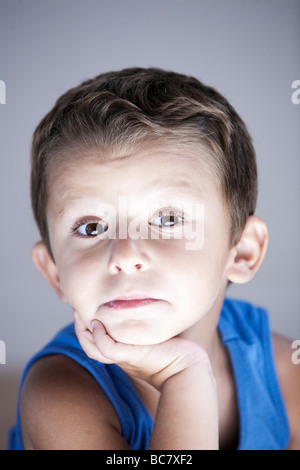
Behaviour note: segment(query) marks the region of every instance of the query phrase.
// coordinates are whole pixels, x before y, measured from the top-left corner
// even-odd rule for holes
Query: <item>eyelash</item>
[[[81,219],[74,224],[71,228],[71,234],[80,238],[96,238],[100,235],[84,235],[77,231],[82,226],[90,224],[98,224],[102,222],[107,228],[102,232],[105,233],[108,229],[108,225],[104,223],[101,219],[97,219],[93,217],[86,217]],[[149,222],[149,225],[157,229],[157,228],[170,229],[174,229],[176,225],[180,226],[184,224],[184,215],[177,212],[177,211],[170,208],[166,208],[158,211],[155,216],[151,219],[152,221],[158,218],[163,216],[168,217],[168,216],[176,218],[176,217],[182,220],[176,224],[167,226],[154,225],[156,224]]]

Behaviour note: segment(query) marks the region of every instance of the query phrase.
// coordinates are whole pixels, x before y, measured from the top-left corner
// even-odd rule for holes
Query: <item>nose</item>
[[[118,240],[114,240],[114,244],[110,257],[108,266],[110,273],[115,274],[121,272],[121,271],[128,274],[138,271],[143,271],[149,268],[150,264],[150,259],[148,255],[142,249],[141,240],[124,239],[120,239]]]

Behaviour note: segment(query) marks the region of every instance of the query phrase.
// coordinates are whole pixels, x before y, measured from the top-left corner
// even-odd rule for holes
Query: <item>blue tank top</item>
[[[268,318],[265,310],[237,300],[225,299],[218,324],[223,344],[228,348],[234,373],[238,400],[239,416],[239,439],[238,450],[285,450],[289,442],[289,429],[287,417],[275,370],[271,341],[271,335]],[[120,421],[123,436],[133,450],[147,450],[152,430],[153,423],[152,419],[133,386],[123,370],[114,364],[103,364],[88,358],[82,349],[77,339],[72,323],[59,332],[53,340],[31,359],[24,371],[21,382],[18,402],[16,423],[9,435],[9,450],[23,450],[20,421],[19,403],[21,390],[29,369],[35,361],[46,355],[55,354],[63,354],[73,359],[91,373],[99,385],[107,395],[115,409]]]

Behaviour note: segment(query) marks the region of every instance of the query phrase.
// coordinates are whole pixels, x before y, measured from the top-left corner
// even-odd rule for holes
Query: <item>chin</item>
[[[118,328],[117,329],[113,328],[111,330],[107,329],[107,330],[110,335],[115,341],[120,342],[125,344],[140,345],[151,345],[158,344],[165,341],[170,338],[165,335],[158,336],[156,331],[151,332],[149,327],[143,327],[135,325],[127,326],[126,327]]]

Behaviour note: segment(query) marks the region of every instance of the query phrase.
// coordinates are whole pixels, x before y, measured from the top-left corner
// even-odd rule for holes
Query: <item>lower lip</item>
[[[125,309],[130,309],[142,307],[146,306],[151,305],[159,301],[158,299],[146,298],[147,299],[143,299],[121,300],[117,300],[106,303],[102,305],[107,308],[120,310]]]

